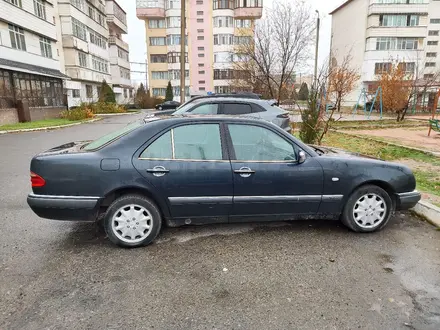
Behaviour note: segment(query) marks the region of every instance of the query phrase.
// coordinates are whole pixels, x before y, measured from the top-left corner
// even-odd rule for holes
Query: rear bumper
[[[74,221],[95,221],[97,216],[97,208],[100,197],[78,196],[68,196],[46,195],[39,195],[31,193],[27,198],[27,202],[31,209],[40,217],[48,219]]]
[[[406,210],[412,208],[419,202],[421,198],[421,194],[417,191],[412,191],[414,192],[409,192],[396,194],[396,209],[399,210]]]

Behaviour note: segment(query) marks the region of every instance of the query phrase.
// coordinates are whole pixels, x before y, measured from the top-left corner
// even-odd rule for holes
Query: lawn
[[[398,122],[393,119],[383,119],[381,120],[376,120],[354,121],[335,121],[332,125],[333,128],[338,129],[370,129],[375,128],[396,127],[410,127],[427,126],[427,123],[425,121],[411,120],[406,120],[402,122]]]
[[[0,127],[0,131],[13,130],[26,129],[43,128],[50,127],[59,126],[87,121],[88,120],[71,121],[67,119],[57,118],[53,118],[55,119],[48,119],[36,121],[21,123],[10,124],[2,125]]]
[[[379,141],[364,140],[364,139],[333,132],[330,132],[325,138],[322,144],[324,145],[336,147],[350,151],[379,158],[384,160],[400,162],[409,166],[413,171],[417,181],[417,189],[433,195],[440,196],[440,158],[427,154],[402,147],[391,146]]]

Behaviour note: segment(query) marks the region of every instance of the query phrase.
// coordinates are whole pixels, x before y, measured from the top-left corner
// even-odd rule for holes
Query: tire
[[[145,246],[153,242],[161,230],[162,221],[160,212],[157,206],[149,199],[140,195],[123,195],[114,201],[107,210],[104,220],[104,227],[107,235],[111,242],[122,247],[131,248]]]
[[[357,188],[351,195],[347,201],[340,219],[344,225],[355,232],[374,232],[380,230],[385,227],[394,211],[394,206],[391,198],[387,192],[378,186],[372,185],[367,185]]]
[[[163,109],[160,105],[158,108],[158,110],[162,110]]]

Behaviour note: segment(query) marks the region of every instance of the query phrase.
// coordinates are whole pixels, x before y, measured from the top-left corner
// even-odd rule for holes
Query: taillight
[[[31,171],[30,173],[31,179],[32,188],[33,187],[42,187],[44,186],[46,182],[45,181],[42,177]]]
[[[288,113],[285,113],[278,115],[277,118],[282,118],[286,119],[289,118],[289,114]]]

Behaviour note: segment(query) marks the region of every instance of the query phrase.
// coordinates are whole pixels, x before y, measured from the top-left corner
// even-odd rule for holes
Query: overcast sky
[[[136,0],[117,0],[118,4],[127,12],[128,35],[124,35],[124,40],[129,43],[130,49],[130,62],[145,62],[146,47],[145,28],[144,22],[136,17]],[[321,64],[328,56],[330,48],[331,24],[331,19],[329,12],[336,8],[346,0],[308,0],[307,3],[309,3],[313,10],[319,10],[321,19],[321,28],[319,48],[320,53],[319,58]],[[134,84],[139,84],[141,81],[145,83],[145,73],[138,73],[132,72],[132,80]],[[131,64],[131,71],[145,71],[145,65],[141,65]],[[271,7],[273,0],[263,0],[264,7]],[[310,73],[308,72],[303,72],[303,74]]]

